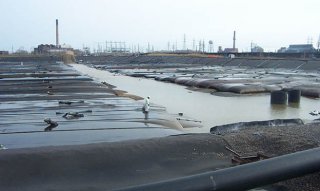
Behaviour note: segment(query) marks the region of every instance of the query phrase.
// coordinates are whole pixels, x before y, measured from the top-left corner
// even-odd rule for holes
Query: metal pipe
[[[176,179],[132,187],[119,190],[117,191],[164,191],[162,190],[171,191],[200,191],[213,190],[217,191],[234,190],[246,190],[267,185],[312,173],[320,171],[320,148],[317,148],[281,156],[256,162],[210,172],[185,177]]]

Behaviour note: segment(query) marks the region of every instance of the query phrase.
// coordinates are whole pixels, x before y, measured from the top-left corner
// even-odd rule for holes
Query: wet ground
[[[61,63],[35,62],[2,62],[0,70],[0,143],[9,149],[58,145],[71,145],[124,140],[165,136],[170,135],[180,134],[178,123],[172,122],[170,117],[166,113],[164,108],[156,105],[152,105],[152,112],[147,117],[141,112],[142,103],[128,98],[115,96],[114,91],[107,86],[100,83],[94,82],[91,78],[81,75],[70,67]],[[48,118],[57,123],[58,125],[47,124],[44,120]]]
[[[90,65],[86,66],[78,64],[73,65],[73,67],[84,74],[94,78],[98,81],[105,81],[131,93],[142,97],[151,96],[151,102],[164,106],[170,114],[175,115],[179,113],[183,113],[185,118],[190,120],[201,121],[202,128],[183,129],[187,132],[209,132],[211,127],[224,124],[249,121],[255,121],[277,119],[302,118],[306,123],[319,117],[310,115],[309,112],[319,108],[319,98],[301,97],[300,104],[270,105],[270,93],[266,92],[261,93],[241,94],[226,92],[218,92],[211,88],[201,88],[178,84],[165,81],[153,80],[160,76],[177,76],[184,76],[177,79],[185,79],[192,80],[194,75],[205,76],[211,76],[218,75],[222,77],[221,83],[228,80],[228,82],[237,80],[239,83],[248,80],[248,78],[257,75],[258,70],[253,69],[229,68],[224,68],[219,66],[207,67],[203,69],[197,67],[179,68],[171,68],[172,65],[162,64],[164,68],[145,69],[140,64],[141,69],[136,65],[129,64],[126,70],[124,65],[110,65],[106,64],[102,70],[95,65]],[[316,82],[317,77],[317,73],[302,72],[290,74],[290,78],[285,77],[289,75],[289,71],[281,69],[263,75],[269,86],[276,85],[287,87],[285,81],[289,79],[294,83],[309,83]],[[114,67],[122,68],[115,72]],[[134,69],[127,69],[134,66],[138,67]],[[271,79],[275,83],[271,85]],[[213,74],[214,71],[220,74]],[[180,67],[176,63],[175,67]],[[276,82],[282,82],[277,85]],[[102,66],[100,62],[98,66]],[[113,73],[108,72],[113,71]],[[196,79],[201,80],[201,78]]]
[[[227,150],[226,145],[244,156],[263,152],[271,157],[319,146],[319,127],[317,123],[306,125],[291,125],[279,127],[252,127],[217,135],[206,133],[182,134],[186,131],[209,132],[212,123],[223,124],[227,121],[249,121],[269,118],[297,118],[295,116],[308,120],[318,118],[306,114],[317,107],[318,99],[302,98],[300,105],[287,105],[280,107],[271,107],[269,103],[270,99],[267,93],[240,96],[233,93],[211,94],[214,90],[209,88],[187,87],[171,83],[159,82],[145,77],[145,73],[148,69],[131,70],[126,69],[125,73],[136,71],[144,73],[136,78],[120,75],[118,70],[110,73],[79,65],[72,66],[84,73],[80,74],[71,67],[60,63],[38,62],[23,63],[17,62],[1,62],[0,75],[0,144],[9,149],[0,151],[0,190],[109,190],[186,176],[232,166],[231,160],[233,153]],[[317,190],[319,186],[319,174],[314,174],[303,178],[280,183],[281,188],[272,190]],[[152,101],[150,114],[146,117],[141,111],[142,101],[135,101],[129,97],[139,98],[116,90],[112,85],[116,85],[118,90],[124,90],[142,97],[150,95]],[[317,82],[317,76],[301,73],[294,73],[291,79],[298,77],[299,81]],[[199,117],[204,128],[182,128],[199,124]],[[192,78],[192,75],[183,70],[184,77]],[[183,58],[186,62],[192,62],[198,59]],[[169,64],[171,69],[176,70],[176,64]],[[284,71],[282,69],[279,74],[281,79]],[[155,77],[166,73],[155,73]],[[82,74],[90,74],[93,79]],[[237,71],[237,67],[229,71]],[[165,100],[162,105],[159,100]],[[133,69],[137,65],[130,65]],[[191,68],[192,73],[196,68]],[[248,77],[248,73],[242,75]]]

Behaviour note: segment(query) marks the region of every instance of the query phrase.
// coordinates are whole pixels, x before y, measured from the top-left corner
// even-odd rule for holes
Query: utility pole
[[[178,44],[176,40],[175,50],[177,51],[178,49]]]
[[[319,53],[320,45],[320,36],[319,34],[318,42],[317,43],[317,47]]]
[[[312,37],[308,37],[307,40],[307,44],[313,44],[313,40]]]
[[[193,39],[193,51],[195,51],[195,39]]]
[[[183,50],[187,50],[186,45],[186,35],[184,34],[183,46]]]
[[[203,39],[202,46],[203,44],[202,50],[203,48],[203,54],[205,51],[205,41]]]
[[[235,52],[236,44],[236,31],[234,31],[233,40],[233,49]]]

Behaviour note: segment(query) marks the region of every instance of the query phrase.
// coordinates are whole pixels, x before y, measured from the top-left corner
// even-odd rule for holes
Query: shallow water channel
[[[212,95],[208,93],[199,92],[195,91],[191,91],[182,86],[170,83],[161,82],[151,79],[130,77],[121,75],[115,75],[107,71],[98,70],[85,65],[73,64],[72,66],[77,70],[85,75],[93,78],[97,81],[100,82],[104,81],[117,87],[116,89],[128,91],[128,93],[137,95],[142,97],[151,96],[151,103],[166,107],[168,113],[176,115],[182,112],[184,116],[189,118],[201,121],[203,127],[186,129],[187,132],[209,132],[211,127],[224,124],[239,122],[253,121],[262,120],[279,119],[300,118],[307,121],[312,120],[317,118],[308,113],[316,109],[319,110],[319,100],[302,97],[300,105],[290,105],[278,107],[270,105],[270,94],[241,96],[225,97]]]

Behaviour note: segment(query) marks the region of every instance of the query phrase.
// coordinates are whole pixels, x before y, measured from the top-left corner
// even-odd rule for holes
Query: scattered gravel
[[[230,145],[235,151],[244,156],[257,154],[257,152],[262,152],[267,155],[273,157],[313,148],[319,147],[320,141],[320,124],[309,124],[305,125],[282,126],[266,127],[261,128],[257,126],[248,128],[235,132],[231,132],[221,135]],[[284,186],[290,190],[297,191],[305,190],[303,191],[313,191],[320,190],[320,173],[315,173],[315,174],[304,176],[306,177],[297,178],[290,180],[278,183],[277,185]]]

